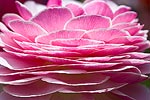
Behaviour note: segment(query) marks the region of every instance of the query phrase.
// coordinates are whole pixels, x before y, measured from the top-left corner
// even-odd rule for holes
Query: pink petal
[[[34,97],[46,95],[54,93],[62,89],[63,87],[64,89],[64,86],[52,84],[45,82],[38,80],[40,81],[37,81],[33,83],[25,85],[8,85],[4,87],[4,91],[7,93],[8,93],[13,96],[20,97]]]
[[[136,58],[139,59],[145,59],[150,57],[150,54],[146,53],[136,52],[133,52],[129,53],[125,53],[131,57],[129,58],[136,59]]]
[[[94,45],[98,44],[102,44],[105,42],[100,41],[96,41],[88,39],[84,39],[80,38],[82,39],[78,38],[80,39],[63,39],[55,40],[51,41],[52,46],[53,45],[60,46],[71,47],[75,47],[87,45]]]
[[[27,9],[27,7],[22,4],[18,1],[16,1],[16,5],[19,12],[22,17],[26,20],[30,19],[32,17],[32,13]]]
[[[109,80],[101,84],[95,85],[87,85],[83,86],[85,85],[81,86],[69,86],[62,90],[60,90],[60,92],[67,93],[102,93],[111,91],[124,86],[127,84],[121,83],[117,83]]]
[[[1,76],[0,77],[0,83],[2,84],[4,84],[7,85],[5,84],[9,85],[7,84],[12,85],[24,85],[29,84],[36,81],[40,79],[41,77],[36,76],[29,74],[24,74],[20,73],[19,75],[19,73],[15,75]]]
[[[44,61],[43,63],[42,60],[36,61],[39,59],[35,59],[35,61],[34,61],[30,59],[21,58],[13,55],[7,54],[9,53],[2,52],[1,54],[0,52],[0,57],[1,61],[0,59],[0,64],[6,67],[7,68],[14,70],[15,69],[19,69],[28,68],[34,66],[43,65]]]
[[[137,23],[119,23],[112,26],[112,28],[118,29],[122,29],[127,28],[134,27],[138,25]]]
[[[104,75],[107,75],[111,77],[110,79],[113,81],[120,83],[130,83],[131,84],[141,82],[147,79],[148,77],[145,75],[141,75],[140,73],[136,73],[129,71],[131,72],[109,72]]]
[[[48,34],[38,36],[35,40],[37,40],[35,41],[39,43],[50,44],[52,40],[61,39],[69,39],[76,38],[80,38],[84,35],[84,31],[79,31],[81,30],[77,31],[79,30],[74,31],[68,30],[63,30],[59,31]]]
[[[83,14],[84,12],[83,8],[78,5],[74,3],[70,3],[65,6],[68,8],[73,12],[74,16],[78,16]]]
[[[120,5],[116,11],[115,10],[114,17],[122,13],[124,13],[131,10],[131,8],[127,6],[121,5],[121,7]]]
[[[1,35],[0,37],[5,46],[4,50],[6,48],[15,49],[13,50],[18,50],[18,51],[22,48],[20,46],[15,43],[15,41],[8,36],[6,35]]]
[[[48,7],[61,6],[62,4],[62,0],[48,0],[47,5]]]
[[[21,98],[10,95],[4,92],[3,91],[0,95],[1,100],[49,100],[51,96],[52,95],[49,95],[38,97],[25,98]]]
[[[0,23],[0,29],[3,33],[1,36],[0,35],[1,39],[5,44],[6,45],[13,46],[19,48],[21,48],[17,45],[16,44],[13,39],[24,41],[31,41],[27,38],[26,38],[23,36],[19,34],[15,33],[11,31],[2,23]]]
[[[109,18],[103,16],[93,15],[85,15],[87,16],[82,16],[71,19],[66,25],[65,28],[68,29],[81,29],[88,30],[102,28],[108,28],[109,27],[111,23]]]
[[[68,59],[55,57],[45,56],[40,56],[38,57],[44,60],[46,60],[54,64],[60,64],[58,65],[63,64],[80,64],[84,62]]]
[[[113,56],[115,57],[111,56],[113,57],[109,56],[106,56],[102,57],[92,57],[82,58],[78,59],[82,61],[95,62],[102,62],[100,63],[105,62],[113,61],[114,59],[114,61],[118,59],[121,59],[128,58],[128,56]]]
[[[98,51],[93,52],[89,55],[96,56],[103,56],[112,55],[116,55],[129,52],[134,51],[139,47],[133,46],[121,46],[119,47],[112,47],[101,49]],[[116,51],[117,51],[117,52],[116,53]]]
[[[138,67],[142,74],[145,74],[149,75],[150,73],[150,66],[149,68],[150,64],[142,64],[144,65],[139,65]]]
[[[120,64],[118,63],[93,63],[91,62],[89,63],[81,61],[73,60],[69,59],[65,59],[53,57],[39,56],[39,58],[46,60],[54,64],[60,64],[58,65],[63,64],[65,65],[63,66],[68,66],[68,64],[73,64],[71,65],[73,69],[73,67],[87,70],[98,70],[103,69],[110,68],[114,66]]]
[[[129,36],[124,36],[120,37],[117,37],[109,41],[109,43],[120,44],[127,44],[134,45],[135,43],[139,43],[144,41],[146,40],[142,37],[138,36],[131,36],[133,37]]]
[[[148,41],[142,41],[144,42],[136,43],[134,45],[139,47],[138,50],[138,51],[142,51],[143,53],[146,49],[150,48],[150,42]]]
[[[145,64],[150,64],[150,61],[139,59],[119,59],[121,60],[117,60],[117,62],[121,62],[126,65],[130,65],[133,66],[131,65],[135,66]]]
[[[129,11],[118,15],[115,17],[114,18],[112,21],[113,25],[119,23],[130,22],[134,20],[137,16],[137,14],[136,13],[132,11]]]
[[[38,24],[42,27],[49,32],[58,30],[62,30],[63,29],[66,22],[71,18],[72,18],[72,13],[66,8],[49,8],[45,10],[40,13],[36,16],[31,19],[32,21]]]
[[[76,52],[72,52],[66,51],[68,52],[64,51],[54,51],[40,50],[24,50],[23,52],[26,54],[32,54],[40,56],[40,55],[43,56],[57,57],[59,57],[63,58],[64,56],[64,58],[71,57],[80,57],[81,55],[81,54]]]
[[[106,76],[101,74],[102,73],[86,73],[82,74],[84,73],[78,74],[73,74],[75,73],[71,74],[73,73],[68,74],[58,73],[56,74],[49,74],[44,78],[42,78],[42,80],[47,82],[50,83],[63,85],[72,86],[78,86],[87,85],[85,86],[90,85],[92,85],[101,84],[105,82],[110,78]],[[96,78],[93,78],[94,77]]]
[[[7,35],[5,36],[13,40],[24,41],[28,42],[32,42],[32,41],[22,35],[21,34],[10,31],[4,31],[3,29],[3,34]],[[4,41],[5,41],[5,40],[4,39]],[[7,42],[6,41],[6,43],[7,43]],[[12,44],[12,46],[13,46],[13,45]]]
[[[12,13],[8,14],[5,14],[2,19],[4,23],[8,26],[9,26],[9,22],[13,20],[25,20],[23,19],[18,15],[16,14],[10,14]]]
[[[92,39],[102,41],[107,42],[117,37],[120,38],[118,37],[124,36],[128,36],[129,34],[125,32],[119,30],[113,29],[108,29],[110,30],[106,29],[100,29],[102,30],[98,30],[90,31],[86,33],[90,39]]]
[[[16,71],[10,70],[10,69],[5,67],[1,65],[0,66],[0,72],[1,70],[0,76],[3,76],[11,74],[9,73],[14,73]]]
[[[143,27],[143,24],[142,26],[138,25],[136,26],[130,27],[123,29],[129,32],[132,36],[139,32]]]
[[[148,32],[150,31],[146,30],[141,30],[134,35],[139,36],[144,36],[142,37],[148,38]]]
[[[111,9],[107,3],[100,1],[102,2],[98,1],[100,2],[96,1],[98,2],[91,2],[86,4],[85,7],[85,12],[89,15],[99,15],[106,16],[112,18],[113,18],[113,13]]]
[[[34,41],[35,37],[41,34],[47,34],[47,32],[42,28],[38,25],[32,22],[23,21],[17,20],[13,21],[11,21],[10,24],[11,29],[19,34],[20,34],[26,37],[32,41]]]
[[[128,96],[134,99],[135,100],[150,100],[150,96],[149,93],[150,95],[150,90],[144,86],[137,84],[131,84],[133,85],[129,85],[125,87],[119,89],[119,91]],[[118,95],[120,95],[119,93]]]

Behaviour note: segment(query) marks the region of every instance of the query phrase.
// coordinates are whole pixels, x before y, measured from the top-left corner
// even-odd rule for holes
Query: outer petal
[[[69,86],[62,90],[60,90],[60,92],[67,93],[103,93],[111,91],[117,89],[126,85],[126,83],[120,83],[114,82],[107,80],[109,81],[107,81],[104,83],[96,85],[90,85],[80,86],[76,86],[72,87],[74,86]]]
[[[38,24],[42,27],[49,32],[63,29],[64,26],[67,21],[71,18],[72,18],[72,13],[66,8],[49,8],[43,11],[33,18],[30,20]]]
[[[102,29],[100,30],[96,30],[90,31],[86,33],[90,39],[99,40],[99,41],[103,41],[107,42],[117,37],[120,38],[118,37],[124,36],[128,36],[130,35],[126,32],[115,29]]]
[[[150,90],[147,88],[141,85],[137,84],[131,84],[133,85],[129,85],[125,87],[119,89],[119,90],[121,93],[117,92],[119,93],[115,92],[113,92],[119,95],[123,98],[124,98],[125,95],[126,97],[127,96],[133,99],[130,100],[150,100],[150,96],[149,93],[150,95]],[[123,97],[122,93],[123,95],[124,93],[124,95]],[[126,99],[122,99],[125,100],[126,100]]]
[[[23,21],[17,20],[13,21],[11,21],[10,24],[11,29],[20,34],[26,37],[32,41],[34,41],[36,36],[40,35],[41,34],[47,34],[47,33],[43,28],[36,24],[32,22]]]
[[[88,16],[83,16],[77,17],[72,19],[66,24],[65,29],[81,29],[88,30],[102,28],[108,28],[109,27],[111,23],[109,18],[103,16],[93,15],[86,15]]]
[[[85,4],[85,12],[90,15],[99,15],[106,16],[112,18],[113,18],[113,13],[110,7],[108,7],[110,6],[106,4],[108,3],[102,2],[90,2],[89,4],[88,2],[86,6]]]
[[[9,26],[9,22],[13,20],[18,20],[16,19],[21,20],[22,20],[24,19],[19,16],[20,15],[14,14],[5,14],[2,19],[4,23],[8,26]]]
[[[62,0],[48,0],[47,5],[48,7],[55,6],[61,6],[62,4]]]
[[[49,74],[44,78],[42,78],[42,80],[47,82],[50,83],[65,85],[72,86],[80,86],[85,85],[83,86],[93,85],[105,83],[108,79],[109,81],[109,76],[102,75],[101,73],[86,73],[76,74],[70,71],[71,72],[67,74],[61,73]],[[93,78],[94,77],[96,78]]]
[[[32,17],[32,13],[27,9],[27,7],[20,3],[21,2],[16,1],[16,5],[21,16],[26,20],[30,19]]]
[[[130,22],[134,20],[137,16],[137,14],[136,13],[132,11],[129,11],[118,15],[115,17],[114,18],[112,21],[113,25],[119,23]]]
[[[72,3],[70,3],[65,6],[68,8],[73,12],[74,16],[78,16],[83,14],[84,12],[83,8],[78,5],[79,4]]]
[[[38,62],[37,59],[33,59],[35,60],[33,61],[30,59],[21,58],[13,55],[7,54],[9,53],[1,52],[0,55],[0,65],[7,67],[5,68],[14,69],[20,69],[27,68],[33,66],[37,66],[41,64],[42,65],[43,65],[42,61],[39,60]]]
[[[81,30],[77,31],[79,30],[74,31],[76,30],[73,31],[69,30],[62,30],[60,31],[54,32],[52,33],[39,36],[36,38],[36,42],[40,43],[44,43],[47,44],[51,43],[52,40],[61,39],[74,39],[72,38],[76,39],[74,38],[80,38],[84,35],[84,31],[79,31]]]
[[[14,96],[21,97],[34,97],[46,95],[54,93],[62,89],[63,87],[64,86],[52,84],[40,81],[37,81],[31,84],[25,85],[17,85],[19,86],[15,85],[9,85],[4,87],[4,91]]]
[[[8,94],[4,92],[3,91],[0,95],[0,100],[49,100],[51,96],[49,95],[38,97],[24,98],[15,97]]]
[[[124,13],[130,10],[131,8],[127,6],[126,6],[122,5],[124,6],[119,6],[117,10],[116,11],[115,10],[114,17],[122,13]]]

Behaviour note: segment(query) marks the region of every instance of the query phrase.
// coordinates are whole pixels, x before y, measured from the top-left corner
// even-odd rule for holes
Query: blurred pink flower
[[[139,84],[141,82],[147,79],[150,72],[150,60],[149,62],[150,55],[142,52],[149,47],[149,42],[147,39],[147,31],[142,29],[143,25],[138,24],[137,15],[135,12],[131,11],[129,7],[125,6],[119,6],[109,1],[95,0],[87,2],[81,5],[79,2],[72,3],[72,2],[65,4],[60,0],[49,0],[46,6],[30,1],[26,2],[24,5],[17,1],[16,3],[20,16],[16,14],[11,14],[9,13],[3,16],[3,22],[6,24],[0,23],[0,30],[2,31],[1,38],[4,52],[0,52],[0,83],[5,85],[3,88],[4,92],[2,92],[0,96],[1,100],[150,100],[149,90],[145,87]]]

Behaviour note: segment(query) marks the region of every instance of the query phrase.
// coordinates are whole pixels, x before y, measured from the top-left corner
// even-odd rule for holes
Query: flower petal
[[[65,29],[81,29],[88,30],[102,28],[108,28],[109,27],[111,23],[109,18],[103,16],[93,15],[85,15],[87,16],[82,16],[71,19],[67,24],[66,22]]]
[[[120,54],[134,51],[138,49],[138,47],[134,46],[122,46],[118,47],[110,47],[102,49],[101,49],[98,51],[93,52],[89,55],[96,56],[103,56],[112,55],[116,55]],[[118,52],[115,52],[116,51]]]
[[[3,84],[7,85],[5,84],[10,85],[24,85],[29,84],[36,81],[40,79],[42,77],[32,75],[30,74],[22,74],[20,73],[19,75],[19,73],[15,75],[1,76],[0,77],[0,83]]]
[[[11,55],[7,53],[3,52],[1,52],[0,55],[0,65],[4,66],[5,67],[13,70],[14,69],[20,69],[27,68],[33,66],[37,66],[41,64],[42,65],[43,65],[42,60],[38,61],[37,60],[39,59],[33,59],[36,61],[33,61],[30,59],[21,58],[14,55]]]
[[[33,97],[42,96],[54,93],[62,89],[63,87],[64,86],[52,84],[44,82],[39,80],[40,81],[37,81],[33,83],[25,85],[8,85],[4,87],[4,91],[7,93],[8,93],[13,96],[20,97]]]
[[[136,13],[132,11],[129,11],[118,15],[115,17],[114,18],[112,21],[113,25],[119,23],[130,22],[134,20],[137,16],[137,14]]]
[[[27,7],[22,4],[18,1],[16,1],[16,5],[19,12],[22,17],[26,20],[30,19],[32,17],[32,13],[27,9]]]
[[[31,19],[31,21],[32,21],[38,24],[42,27],[47,31],[49,32],[58,30],[62,30],[66,22],[71,18],[72,18],[72,13],[68,10],[70,9],[64,8],[49,8],[45,10],[40,13],[36,16]]]
[[[101,41],[96,41],[89,39],[84,39],[80,38],[82,39],[78,38],[80,39],[59,39],[51,41],[52,46],[53,45],[67,47],[75,47],[87,45],[93,45],[101,44],[105,43]]]
[[[134,45],[135,43],[139,43],[144,41],[146,40],[142,37],[138,36],[124,36],[120,37],[116,37],[108,42],[110,43],[119,44],[123,44]]]
[[[112,18],[113,18],[113,13],[111,9],[108,4],[102,1],[101,2],[99,1],[100,2],[96,1],[98,2],[94,1],[96,2],[91,2],[86,4],[84,10],[85,8],[85,12],[90,15],[99,15],[106,16]]]
[[[51,96],[52,95],[49,95],[38,97],[25,98],[21,98],[10,95],[4,92],[3,91],[0,95],[1,100],[49,100]]]
[[[72,73],[74,74],[70,73],[71,74],[58,73],[52,74],[54,73],[46,75],[46,77],[44,78],[42,78],[42,80],[47,82],[50,83],[63,85],[72,86],[79,86],[83,85],[87,86],[88,85],[92,85],[101,84],[105,82],[109,79],[109,76],[102,75],[101,73],[86,73],[76,74]],[[96,78],[91,78],[94,77]]]
[[[108,80],[108,81],[105,82],[101,84],[95,85],[87,85],[83,86],[85,85],[81,86],[69,86],[62,90],[60,90],[60,92],[65,93],[102,93],[111,91],[117,89],[126,85],[127,84],[122,83],[119,83]]]
[[[132,98],[134,99],[132,100],[150,100],[150,96],[149,93],[150,95],[150,90],[144,86],[137,84],[131,84],[133,85],[129,85],[125,87],[119,89],[120,92]],[[121,97],[121,94],[117,94],[120,95]]]
[[[61,6],[62,4],[62,0],[48,0],[47,5],[48,7]]]
[[[2,18],[3,22],[8,26],[9,26],[9,22],[13,20],[25,20],[21,18],[23,17],[20,17],[19,15],[11,13],[8,14],[5,14]]]
[[[83,8],[78,5],[74,3],[70,3],[65,6],[68,8],[73,12],[74,16],[78,16],[83,14],[84,12]]]
[[[38,36],[35,40],[38,44],[39,43],[50,44],[52,40],[61,39],[74,39],[72,38],[76,39],[74,38],[80,38],[84,35],[84,31],[76,30],[73,31],[69,30],[60,30],[60,31],[49,33],[51,34],[46,34]]]
[[[92,39],[102,41],[107,42],[115,38],[118,38],[122,36],[126,36],[130,35],[126,32],[115,29],[101,29],[99,30],[89,31],[86,33],[90,39]]]
[[[41,34],[47,34],[47,33],[43,28],[36,24],[32,22],[23,21],[17,20],[13,21],[12,20],[9,24],[12,30],[26,37],[32,41],[34,41],[36,36],[40,35]]]
[[[120,5],[116,11],[115,10],[114,17],[122,13],[124,13],[128,11],[130,11],[131,8],[127,6],[121,5],[121,7]]]

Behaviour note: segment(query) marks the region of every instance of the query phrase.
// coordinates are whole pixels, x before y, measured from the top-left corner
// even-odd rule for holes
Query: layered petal
[[[30,19],[32,17],[32,13],[29,11],[27,7],[20,3],[21,2],[16,1],[16,6],[21,16],[26,20]]]
[[[78,29],[89,30],[101,28],[108,28],[110,25],[110,19],[106,17],[102,16],[94,15],[86,15],[88,16],[83,16],[77,17],[72,19],[68,22],[67,23],[65,26],[65,29]]]
[[[45,10],[40,13],[32,18],[31,21],[32,21],[38,24],[45,29],[45,30],[49,32],[58,30],[63,29],[64,26],[67,21],[71,18],[72,18],[72,14],[68,8],[49,8]]]
[[[91,2],[86,4],[84,10],[85,8],[86,13],[90,15],[99,15],[106,16],[112,18],[113,18],[113,13],[111,9],[108,4],[104,2],[99,2],[101,1],[97,2],[99,1],[95,2]]]

